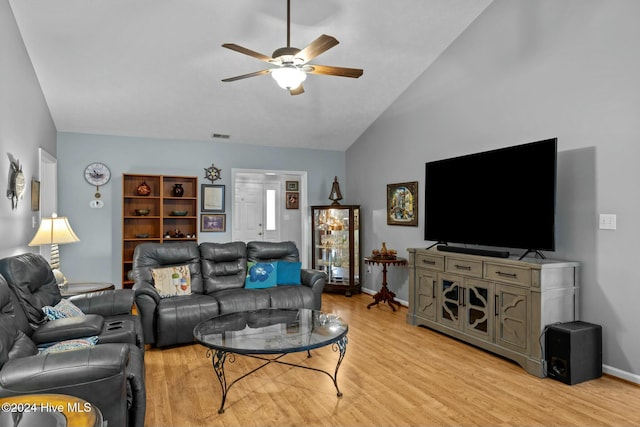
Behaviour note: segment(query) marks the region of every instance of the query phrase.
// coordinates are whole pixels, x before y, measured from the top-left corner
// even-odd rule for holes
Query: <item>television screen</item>
[[[533,250],[555,250],[555,213],[557,138],[426,163],[425,186],[425,240],[437,242],[458,243]]]

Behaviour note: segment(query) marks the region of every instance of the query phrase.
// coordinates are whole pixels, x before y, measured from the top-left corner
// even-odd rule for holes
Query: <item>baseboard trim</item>
[[[640,385],[640,375],[638,375],[616,368],[607,365],[603,365],[603,373],[616,377],[629,382],[635,383]]]

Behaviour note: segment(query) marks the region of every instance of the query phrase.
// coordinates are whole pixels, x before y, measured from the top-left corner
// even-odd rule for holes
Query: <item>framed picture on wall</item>
[[[223,185],[201,184],[201,210],[204,212],[225,212],[225,186]]]
[[[33,179],[31,183],[31,210],[34,211],[39,211],[40,209],[40,182],[36,180]]]
[[[286,181],[286,191],[299,191],[299,185],[298,181]]]
[[[226,214],[201,214],[201,232],[226,232]]]
[[[299,209],[299,193],[297,192],[286,192],[286,209]]]
[[[387,184],[387,225],[394,225],[418,226],[418,181],[392,184]]]

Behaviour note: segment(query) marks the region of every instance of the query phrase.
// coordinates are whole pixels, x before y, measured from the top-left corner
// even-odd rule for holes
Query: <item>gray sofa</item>
[[[315,270],[301,269],[299,286],[279,286],[263,289],[245,289],[248,262],[269,262],[280,261],[299,262],[299,252],[294,242],[256,242],[202,243],[182,242],[144,243],[137,246],[134,252],[132,270],[129,275],[134,281],[136,304],[142,320],[145,342],[158,347],[194,343],[193,329],[199,322],[220,314],[265,308],[305,308],[317,310],[321,308],[322,292],[326,282],[326,274]],[[157,267],[187,265],[191,276],[191,295],[161,298],[154,285],[152,270]]]
[[[73,297],[74,302],[87,316],[48,320],[42,317],[41,306],[59,303],[61,297],[51,269],[45,259],[33,253],[0,259],[0,398],[21,395],[50,393],[69,395],[81,398],[97,406],[110,426],[144,427],[146,406],[146,394],[144,378],[144,343],[136,331],[139,319],[130,313],[135,299],[132,290],[117,290]],[[47,353],[39,352],[37,347],[92,336],[99,336],[98,345]]]

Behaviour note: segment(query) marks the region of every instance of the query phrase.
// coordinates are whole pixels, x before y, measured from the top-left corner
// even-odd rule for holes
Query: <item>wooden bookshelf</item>
[[[128,273],[132,269],[133,255],[136,245],[145,242],[160,242],[180,240],[190,240],[197,241],[198,221],[198,186],[197,177],[189,176],[177,176],[138,174],[123,174],[122,204],[123,208],[122,221],[122,282],[123,288],[131,288],[133,283],[128,277]],[[149,195],[140,195],[137,190],[143,182],[149,187],[150,191]],[[173,190],[177,183],[183,187],[183,195],[178,197],[174,195]],[[135,211],[148,208],[148,214],[141,214]],[[183,237],[175,237],[177,229]],[[175,215],[182,212],[186,212],[186,215]]]

